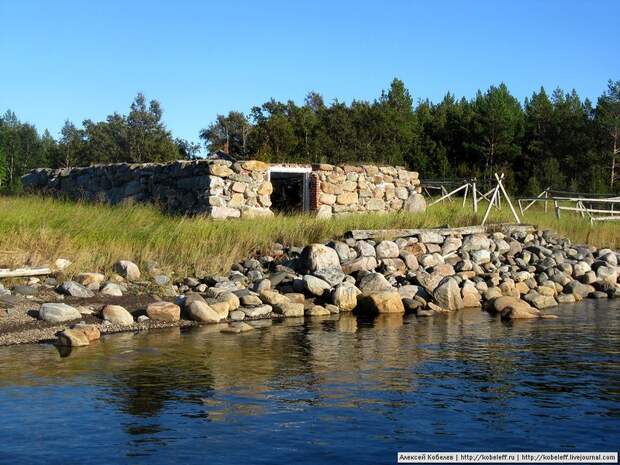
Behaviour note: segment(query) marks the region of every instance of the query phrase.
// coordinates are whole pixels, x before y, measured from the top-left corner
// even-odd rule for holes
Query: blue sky
[[[395,76],[403,79],[415,98],[438,100],[448,91],[470,98],[478,90],[503,81],[520,100],[540,87],[574,89],[593,100],[604,91],[608,78],[620,79],[620,1],[521,0],[517,1],[335,1],[114,1],[59,1],[0,0],[0,112],[10,107],[18,117],[56,135],[66,118],[78,123],[87,118],[98,120],[115,111],[125,113],[138,90],[162,103],[166,123],[176,136],[198,141],[198,132],[219,114],[234,110],[246,111],[270,98],[301,102],[308,91],[316,90],[328,100],[375,99]]]

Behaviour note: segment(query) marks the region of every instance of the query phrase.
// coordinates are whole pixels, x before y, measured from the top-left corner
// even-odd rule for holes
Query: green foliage
[[[516,193],[548,188],[620,193],[620,81],[609,81],[608,88],[594,107],[589,100],[581,100],[575,91],[555,90],[549,95],[543,87],[520,104],[504,83],[478,92],[473,99],[457,98],[449,92],[439,103],[415,99],[400,79],[395,80],[373,101],[353,100],[350,104],[337,100],[326,104],[319,93],[310,92],[301,106],[292,101],[282,102],[273,99],[252,108],[249,114],[234,111],[219,116],[198,135],[209,152],[224,151],[239,159],[255,158],[271,162],[326,163],[359,163],[403,165],[419,172],[423,178],[476,177],[484,181],[500,170],[505,173],[507,188]],[[172,136],[162,120],[162,108],[156,100],[147,101],[142,94],[137,94],[126,116],[115,112],[102,121],[85,120],[80,127],[66,120],[57,141],[46,131],[40,136],[31,124],[20,122],[10,110],[0,117],[0,148],[5,158],[5,185],[16,190],[21,175],[29,169],[43,166],[56,167],[83,166],[95,163],[133,162],[159,162],[196,158],[200,150],[198,145]]]
[[[528,179],[527,184],[525,190],[525,194],[534,197],[538,196],[542,191],[543,190],[537,177],[533,176]]]
[[[251,130],[252,126],[244,114],[240,112],[232,111],[226,116],[217,114],[216,121],[212,123],[205,129],[201,130],[199,135],[205,142],[206,146],[210,153],[221,151],[237,154],[241,158],[246,158],[248,151],[248,137]]]
[[[76,166],[86,166],[93,163],[106,163],[129,162],[133,163],[162,162],[195,158],[200,146],[181,139],[174,139],[162,121],[163,112],[157,100],[151,100],[148,105],[143,94],[138,94],[131,106],[127,116],[116,113],[108,116],[105,121],[95,122],[85,119],[81,129],[67,120],[61,130],[59,139],[55,140],[46,129],[40,136],[33,125],[18,120],[14,112],[8,111],[0,117],[0,152],[2,156],[0,171],[3,177],[0,182],[0,188],[18,191],[20,178],[28,170],[39,167],[49,167],[58,168]]]
[[[523,114],[518,100],[510,94],[505,84],[502,83],[499,87],[492,86],[485,94],[479,92],[472,103],[473,116],[472,123],[472,140],[469,145],[484,161],[484,174],[489,177],[497,169],[497,164],[512,163],[521,153],[520,145],[523,127]]]
[[[74,262],[70,270],[87,270],[108,271],[118,259],[130,259],[144,268],[149,261],[156,261],[163,269],[182,276],[193,275],[197,272],[220,273],[230,269],[233,264],[254,254],[271,250],[274,242],[300,246],[316,242],[324,242],[338,238],[350,229],[379,229],[451,226],[456,227],[479,223],[484,212],[474,215],[471,208],[463,208],[459,202],[449,202],[436,205],[419,214],[405,213],[378,214],[368,213],[338,217],[326,222],[310,215],[278,215],[272,218],[219,221],[198,216],[181,218],[164,214],[154,206],[122,204],[115,206],[68,201],[32,196],[0,196],[0,250],[9,250],[17,252],[6,256],[8,266],[23,266],[25,256],[49,264],[61,256]],[[609,223],[591,226],[588,219],[566,214],[558,221],[552,207],[547,214],[535,205],[526,212],[524,222],[552,229],[571,238],[575,243],[585,243],[614,248],[620,247],[620,237],[617,233],[617,225]],[[505,203],[501,211],[493,209],[488,224],[514,221]]]
[[[610,175],[610,187],[613,188],[620,180],[620,81],[615,81],[609,80],[607,92],[600,97],[597,106],[597,118],[603,138],[606,156],[611,166]]]

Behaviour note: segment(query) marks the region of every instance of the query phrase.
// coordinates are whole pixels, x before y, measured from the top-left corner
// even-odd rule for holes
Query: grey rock
[[[460,238],[452,237],[446,237],[442,246],[442,254],[445,255],[458,251],[462,245],[462,241]]]
[[[363,295],[370,295],[374,293],[385,291],[392,291],[395,289],[393,287],[381,273],[369,273],[361,279],[358,286]]]
[[[249,294],[250,295],[245,295],[241,297],[240,296],[240,301],[241,305],[246,306],[255,306],[262,305],[262,301],[261,300],[257,295]]]
[[[132,281],[140,279],[141,274],[139,269],[137,265],[131,261],[125,260],[119,260],[114,266],[114,271],[126,279]]]
[[[125,325],[129,325],[133,324],[134,320],[132,315],[124,307],[117,305],[108,305],[103,308],[102,312],[102,316],[104,320],[109,322],[112,324]]]
[[[361,292],[358,288],[351,284],[347,283],[337,284],[332,294],[332,300],[333,304],[337,306],[340,310],[345,311],[350,311],[354,309],[357,305],[357,297]]]
[[[111,296],[122,296],[123,294],[121,288],[118,284],[114,283],[107,283],[103,288],[101,291],[101,294]]]
[[[342,266],[343,271],[347,274],[350,274],[361,271],[370,271],[375,269],[378,265],[376,258],[373,256],[362,256],[355,259],[345,263]]]
[[[341,263],[343,263],[351,259],[355,258],[355,253],[346,243],[339,241],[333,241],[328,244],[328,246],[332,247],[338,255]]]
[[[272,313],[272,305],[263,305],[262,306],[247,308],[243,307],[239,309],[244,312],[247,317],[252,318],[256,318],[265,317]]]
[[[433,296],[439,306],[446,310],[452,311],[462,309],[464,305],[460,289],[454,278],[446,278],[441,282],[433,292]]]
[[[244,312],[240,310],[235,310],[229,314],[230,319],[233,321],[242,321],[245,317],[246,316]]]
[[[618,280],[618,273],[615,267],[607,266],[599,266],[596,271],[597,278],[603,281],[608,282],[612,284],[616,284]]]
[[[156,284],[160,286],[165,286],[169,284],[170,283],[170,279],[169,277],[165,275],[159,274],[160,275],[155,275],[153,279],[155,283]]]
[[[24,285],[18,285],[13,288],[13,293],[18,294],[26,296],[33,296],[37,294],[39,289],[38,288],[34,286]]]
[[[312,294],[320,297],[325,293],[331,289],[331,285],[327,282],[315,276],[311,275],[304,275],[303,279],[304,283],[305,289]]]
[[[491,244],[491,240],[487,236],[483,234],[471,234],[473,235],[468,235],[463,239],[463,243],[461,249],[464,252],[471,252],[481,250],[488,250]]]
[[[361,240],[357,242],[355,247],[360,257],[376,257],[376,250],[374,246],[367,242],[362,240]]]
[[[559,305],[553,296],[539,294],[539,293],[535,291],[531,291],[523,296],[523,299],[531,305],[540,310],[546,308],[551,307]]]
[[[304,304],[295,302],[286,302],[277,304],[273,308],[274,312],[285,317],[299,317],[304,316]]]
[[[329,269],[329,268],[341,270],[340,260],[335,250],[322,244],[312,244],[305,247],[302,252],[301,258],[304,269],[312,272],[323,269]]]
[[[412,193],[405,201],[403,205],[403,210],[410,213],[423,213],[426,209],[426,201],[423,195],[416,193]]]
[[[388,258],[395,258],[399,257],[399,249],[396,243],[392,241],[384,240],[375,245],[375,249],[377,258],[381,259]]]
[[[63,294],[81,298],[89,298],[94,296],[95,294],[90,290],[84,286],[74,281],[64,281],[60,286],[58,290]]]
[[[432,230],[424,231],[419,234],[419,242],[426,244],[443,244],[444,240],[444,236]]]
[[[479,249],[481,250],[476,250],[471,253],[471,258],[474,263],[480,265],[491,262],[491,255],[489,250],[485,249]]]
[[[77,309],[64,303],[43,303],[39,311],[39,319],[52,323],[60,323],[68,321],[80,319],[81,315]]]
[[[340,269],[330,268],[326,268],[324,269],[318,270],[313,273],[313,275],[329,283],[332,287],[344,281],[346,276]]]

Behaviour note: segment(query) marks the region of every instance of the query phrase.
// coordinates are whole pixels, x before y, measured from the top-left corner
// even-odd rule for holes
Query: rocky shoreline
[[[616,251],[574,244],[550,231],[540,231],[530,226],[500,225],[482,229],[475,227],[468,228],[351,232],[341,240],[298,248],[275,244],[270,254],[249,258],[235,265],[226,276],[197,275],[174,281],[151,263],[142,270],[130,261],[120,260],[109,275],[93,272],[75,273],[67,259],[56,260],[54,273],[48,277],[17,278],[0,284],[0,345],[36,342],[54,342],[60,346],[71,347],[88,345],[104,334],[122,331],[138,331],[164,327],[221,323],[223,332],[239,333],[255,329],[255,320],[328,316],[342,312],[373,314],[410,312],[422,319],[468,307],[479,307],[506,320],[556,318],[549,310],[557,305],[577,302],[585,298],[620,298],[619,271],[620,254]]]

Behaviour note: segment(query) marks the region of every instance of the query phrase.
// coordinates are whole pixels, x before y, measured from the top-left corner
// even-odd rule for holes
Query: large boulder
[[[86,335],[86,336],[90,342],[100,339],[101,334],[100,330],[97,325],[91,324],[81,323],[73,325],[71,329],[79,331]]]
[[[101,290],[101,294],[103,295],[114,296],[119,297],[123,295],[122,289],[121,288],[119,284],[108,282]]]
[[[105,321],[108,321],[113,324],[124,325],[130,325],[134,323],[133,317],[124,307],[117,305],[108,305],[103,308],[102,312],[102,316]]]
[[[89,298],[94,296],[94,292],[82,285],[74,281],[65,281],[59,286],[58,290],[63,294],[75,297],[84,298]]]
[[[346,276],[343,272],[338,269],[334,268],[324,268],[326,269],[321,269],[314,272],[313,275],[327,282],[332,286],[334,286],[344,281]]]
[[[517,305],[521,302],[525,304],[522,300],[512,296],[500,296],[489,301],[486,305],[487,310],[497,313],[501,313],[504,309],[510,306]]]
[[[132,281],[140,279],[141,274],[139,269],[137,265],[131,261],[125,260],[121,260],[114,264],[114,271],[126,279]]]
[[[341,311],[350,311],[354,309],[357,305],[357,297],[361,292],[358,288],[353,285],[349,283],[342,283],[336,286],[332,294],[332,300],[333,304],[337,306]]]
[[[274,305],[273,308],[274,313],[281,315],[285,317],[299,317],[304,316],[304,304],[295,302],[286,302],[284,303],[279,303]]]
[[[76,277],[76,281],[80,284],[86,287],[91,290],[96,291],[100,289],[101,285],[105,279],[105,275],[98,273],[81,273]]]
[[[446,237],[442,246],[442,255],[448,255],[454,252],[458,251],[462,244],[462,240],[460,238],[452,237]]]
[[[174,322],[180,320],[180,307],[176,304],[169,302],[161,301],[152,303],[147,306],[146,313],[149,318],[156,321]]]
[[[544,295],[532,290],[523,296],[523,300],[524,300],[534,307],[538,309],[542,309],[550,307],[557,306],[558,304],[554,297],[549,295]]]
[[[502,320],[528,319],[533,319],[542,317],[540,311],[532,307],[525,302],[521,301],[517,302],[507,306],[502,310],[501,315]]]
[[[423,195],[416,193],[412,193],[405,201],[403,205],[403,211],[414,213],[420,213],[426,211],[426,201]]]
[[[192,320],[205,323],[216,323],[220,322],[222,318],[219,313],[210,307],[206,302],[198,300],[192,300],[188,306],[186,306],[188,315]]]
[[[361,292],[365,295],[369,295],[376,292],[387,291],[394,291],[393,287],[381,273],[369,273],[361,279],[358,286]]]
[[[475,264],[480,265],[491,262],[491,254],[489,250],[485,249],[479,249],[481,250],[476,250],[472,252],[471,253],[471,259]]]
[[[321,297],[325,293],[331,289],[331,285],[327,282],[315,276],[311,275],[305,275],[303,278],[305,289],[312,294]]]
[[[465,237],[462,243],[461,250],[464,252],[469,252],[486,249],[490,249],[491,241],[485,234],[473,234],[465,236]]]
[[[305,311],[305,315],[310,316],[328,316],[331,314],[329,310],[322,306],[318,305],[314,305],[304,310]]]
[[[303,249],[301,254],[302,268],[305,270],[312,272],[319,270],[333,268],[341,270],[340,260],[335,250],[322,244],[312,244],[307,246]]]
[[[359,301],[360,306],[362,309],[372,313],[404,313],[405,309],[400,295],[397,291],[393,290],[391,291],[386,291],[378,292],[368,295],[362,296]]]
[[[246,315],[246,317],[253,318],[259,318],[268,316],[272,312],[273,308],[271,305],[262,305],[257,307],[245,308],[240,308]]]
[[[416,271],[416,278],[419,284],[426,289],[426,291],[432,294],[437,287],[440,283],[445,277],[440,273],[430,273],[420,270]]]
[[[586,274],[587,272],[591,271],[591,267],[588,263],[583,261],[580,261],[573,265],[573,277],[577,278],[582,276]]]
[[[462,299],[460,289],[455,279],[451,278],[447,278],[442,281],[433,292],[433,296],[439,306],[444,309],[450,311],[461,309],[465,306]]]
[[[228,305],[228,309],[229,311],[233,311],[239,308],[240,306],[240,300],[238,296],[231,292],[226,292],[218,296],[218,300],[221,302],[226,302]]]
[[[76,329],[66,329],[58,334],[57,344],[63,346],[73,347],[88,346],[90,343],[90,341],[84,332]]]
[[[607,282],[611,284],[616,284],[618,280],[618,273],[615,267],[609,266],[599,266],[596,270],[596,274],[598,279],[602,281]]]
[[[343,263],[342,267],[343,271],[347,274],[352,274],[356,272],[363,271],[372,271],[378,266],[378,262],[374,256],[362,256],[344,263]]]
[[[39,317],[40,319],[50,323],[60,323],[73,320],[80,319],[82,314],[75,308],[63,303],[43,303],[39,311]]]
[[[384,240],[376,245],[375,249],[377,258],[381,259],[390,258],[395,258],[399,257],[399,249],[396,243],[392,241]]]
[[[592,285],[583,284],[576,280],[573,280],[564,286],[563,292],[569,294],[576,294],[582,299],[588,296],[590,293],[595,291],[595,289]]]
[[[269,305],[275,305],[283,303],[290,303],[290,299],[284,295],[281,294],[276,291],[268,290],[263,290],[259,295],[262,302]]]
[[[481,296],[478,290],[472,282],[466,282],[461,291],[463,302],[464,307],[468,308],[475,307],[480,307],[481,301]]]

